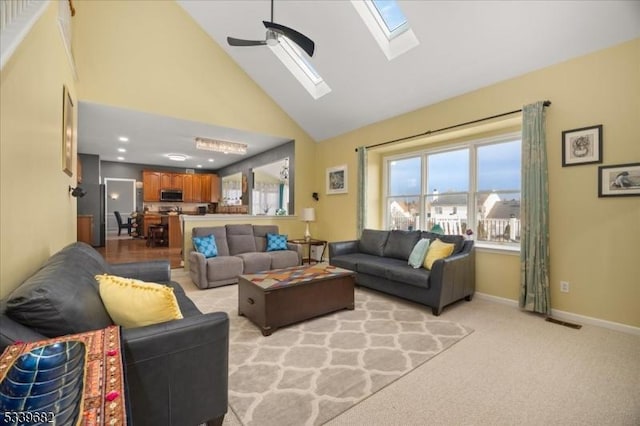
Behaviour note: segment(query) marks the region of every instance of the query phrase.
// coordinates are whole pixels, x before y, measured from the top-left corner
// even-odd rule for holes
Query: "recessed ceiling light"
[[[125,160],[125,158],[120,156],[116,158],[121,161]]]
[[[202,168],[202,165],[199,164],[195,167],[199,168]]]
[[[208,161],[209,162],[214,162],[214,159],[213,158],[209,158]]]
[[[126,151],[126,149],[122,148],[118,148],[117,151],[123,153],[127,152]]]
[[[129,138],[125,136],[122,136],[118,138],[119,141],[124,142],[128,142],[129,140]]]
[[[176,154],[170,153],[172,154],[167,154],[167,156],[170,160],[177,161],[185,161],[187,158],[187,156],[182,154]]]

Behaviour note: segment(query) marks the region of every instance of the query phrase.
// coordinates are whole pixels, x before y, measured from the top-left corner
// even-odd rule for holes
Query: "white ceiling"
[[[180,4],[207,33],[315,140],[319,141],[498,82],[626,41],[640,36],[640,1],[398,1],[420,43],[417,47],[391,61],[381,51],[350,1],[276,0],[274,21],[293,28],[315,40],[316,50],[311,61],[333,91],[315,101],[266,46],[250,47],[230,47],[225,40],[227,36],[246,39],[264,39],[265,31],[262,21],[270,18],[270,0],[234,1],[177,0]],[[151,144],[125,161],[151,164],[164,164],[162,154],[191,143],[197,133],[188,126],[206,126],[209,133],[199,135],[223,138],[229,131],[206,125],[156,117],[141,122],[139,117],[131,120],[120,110],[80,102],[79,149],[90,148],[104,159],[115,159],[115,154],[102,150],[113,144],[111,137],[122,132],[154,133],[155,138],[146,142]],[[245,137],[252,153],[257,153],[270,144],[279,145],[287,140],[267,136],[267,144],[257,135],[249,135],[239,132],[232,137]],[[213,168],[221,167],[227,159],[216,159]],[[83,124],[83,117],[92,122]],[[91,128],[91,142],[87,132]],[[141,153],[152,153],[153,157]]]

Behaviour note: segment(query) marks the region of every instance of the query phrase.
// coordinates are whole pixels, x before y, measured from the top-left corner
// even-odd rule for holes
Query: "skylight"
[[[406,17],[395,0],[351,0],[352,4],[362,19],[376,41],[386,56],[389,61],[417,46],[419,42],[412,30]]]
[[[300,50],[295,43],[291,42],[287,37],[281,36],[278,43],[272,46],[268,45],[277,57],[312,96],[315,100],[331,92],[331,89],[306,57],[305,53]]]

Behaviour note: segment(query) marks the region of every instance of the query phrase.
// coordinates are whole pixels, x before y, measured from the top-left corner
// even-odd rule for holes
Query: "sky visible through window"
[[[390,33],[392,32],[407,22],[406,18],[400,9],[395,0],[372,0],[372,2],[380,14],[387,27]]]
[[[520,167],[521,157],[521,144],[518,139],[512,142],[481,146],[478,149],[478,191],[507,190],[519,190],[521,181]],[[427,193],[432,193],[436,189],[440,194],[448,192],[464,192],[469,190],[469,151],[465,149],[429,155],[428,172],[429,179]],[[411,195],[420,194],[420,187],[421,165],[420,157],[410,158],[392,161],[390,168],[389,187],[391,196]]]

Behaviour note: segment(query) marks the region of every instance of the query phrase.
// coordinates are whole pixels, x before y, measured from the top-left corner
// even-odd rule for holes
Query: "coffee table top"
[[[240,276],[240,278],[252,283],[264,290],[269,290],[287,287],[310,282],[350,275],[354,275],[353,271],[348,270],[324,263],[307,266],[298,266],[280,269],[276,269],[253,274],[245,274]]]

